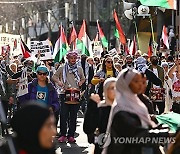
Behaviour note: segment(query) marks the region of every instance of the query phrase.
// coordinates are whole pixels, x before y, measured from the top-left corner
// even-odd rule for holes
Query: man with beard
[[[161,79],[162,83],[162,85],[158,86],[155,85],[151,83],[148,83],[148,87],[151,87],[146,89],[155,88],[163,88],[164,82],[164,69],[160,66],[158,64],[158,60],[157,56],[153,56],[150,58],[151,64],[149,67],[150,71],[151,69],[155,75]],[[160,101],[156,102],[156,100],[153,101],[154,109],[156,112],[156,106],[158,107],[159,113],[160,114],[164,112],[165,106],[165,100]]]
[[[71,89],[80,90],[80,88],[85,81],[85,79],[82,67],[78,66],[77,63],[77,59],[78,55],[76,51],[70,51],[69,53],[68,51],[67,58],[68,62],[66,62],[64,66],[60,67],[59,68],[55,74],[53,75],[52,80],[58,84],[61,88],[60,100],[61,102],[60,121],[60,138],[57,140],[62,143],[67,141],[71,143],[76,142],[76,141],[74,138],[75,131],[76,129],[76,125],[77,113],[79,109],[79,100],[76,102],[67,101],[66,98],[66,92]],[[67,133],[67,122],[69,128]]]
[[[129,68],[134,68],[133,59],[131,55],[128,55],[126,58],[126,62],[122,67],[122,69]]]

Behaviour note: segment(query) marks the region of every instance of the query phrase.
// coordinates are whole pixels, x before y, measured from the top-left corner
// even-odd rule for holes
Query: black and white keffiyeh
[[[79,72],[78,74],[78,68],[77,64],[71,65],[70,65],[67,63],[66,62],[63,70],[63,82],[66,83],[67,77],[67,72],[72,73],[73,73],[73,74],[75,78],[75,80],[78,84],[80,80]]]

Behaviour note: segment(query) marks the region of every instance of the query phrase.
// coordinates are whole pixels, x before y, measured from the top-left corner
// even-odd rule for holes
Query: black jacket
[[[168,134],[166,133],[159,133],[157,134],[153,133],[149,133],[149,129],[146,129],[142,127],[141,122],[138,116],[138,115],[131,113],[123,111],[120,111],[116,113],[113,119],[111,127],[111,142],[109,146],[107,148],[107,154],[141,154],[144,152],[143,149],[145,147],[151,148],[152,151],[153,149],[153,154],[159,154],[161,153],[158,148],[158,145],[150,143],[151,142],[146,142],[146,144],[142,144],[142,142],[138,144],[123,144],[115,143],[115,142],[114,138],[121,137],[150,137],[166,136],[167,138]]]
[[[150,69],[146,69],[145,73],[148,81],[148,83],[145,94],[148,96],[149,96],[149,92],[152,84],[156,85],[157,86],[161,86],[161,88],[163,84],[162,83],[161,79],[156,76]]]
[[[138,94],[138,98],[144,103],[148,110],[149,114],[154,114],[154,110],[152,101],[144,94],[140,94],[139,96]]]
[[[111,111],[111,106],[99,107],[98,109],[97,104],[97,103],[90,99],[87,106],[87,110],[85,114],[84,122],[83,127],[84,132],[86,133],[88,137],[88,141],[89,143],[93,143],[94,141],[94,133],[97,127],[98,129],[100,134],[106,132],[107,125],[109,117],[110,109]]]

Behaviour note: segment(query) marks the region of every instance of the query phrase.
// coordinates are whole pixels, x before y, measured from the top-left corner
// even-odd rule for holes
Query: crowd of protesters
[[[83,131],[87,134],[88,142],[95,144],[94,154],[107,153],[137,154],[149,152],[154,153],[161,153],[159,146],[161,145],[148,143],[139,145],[114,144],[112,141],[108,146],[100,147],[97,139],[100,134],[105,133],[110,134],[111,138],[116,137],[169,137],[167,129],[159,125],[156,119],[156,115],[172,112],[180,114],[180,58],[169,55],[163,56],[150,56],[137,52],[134,56],[128,55],[118,54],[112,57],[106,50],[102,52],[101,57],[89,57],[85,55],[78,55],[78,51],[74,50],[67,53],[64,61],[54,63],[53,59],[49,59],[41,61],[39,55],[36,62],[30,58],[26,59],[22,58],[22,55],[12,57],[12,58],[0,56],[0,89],[1,99],[7,118],[7,122],[17,134],[16,140],[18,146],[17,150],[29,154],[35,154],[54,153],[51,143],[56,133],[54,128],[58,126],[60,119],[60,132],[58,132],[58,142],[63,143],[67,142],[72,143],[76,142],[75,138],[77,115],[79,109],[84,115],[84,120]],[[19,86],[19,80],[25,67],[27,69],[28,91],[25,95],[19,96],[17,94]],[[175,154],[179,152],[180,148],[179,143],[179,134],[177,140],[171,148],[171,154]],[[34,128],[31,135],[29,128],[32,124]],[[55,119],[51,118],[53,113]],[[3,127],[2,134],[4,135]],[[42,138],[47,135],[47,138]],[[44,143],[49,141],[49,144]]]

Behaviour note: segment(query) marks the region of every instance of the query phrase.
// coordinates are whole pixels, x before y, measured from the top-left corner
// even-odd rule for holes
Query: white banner
[[[11,55],[15,55],[22,54],[21,48],[20,45],[20,35],[16,35],[3,33],[0,33],[0,55],[2,51],[1,48],[2,50],[2,46],[9,45],[10,47],[10,53]]]
[[[49,44],[50,43],[46,40],[47,41],[31,41],[31,51],[32,55],[37,55],[38,53],[39,52],[40,52],[40,56],[41,54],[40,59],[43,60],[52,59],[51,50]]]
[[[20,96],[22,96],[28,93],[28,83],[27,72],[27,68],[25,68],[22,73],[21,77],[19,81],[19,88],[17,94],[18,98]]]

